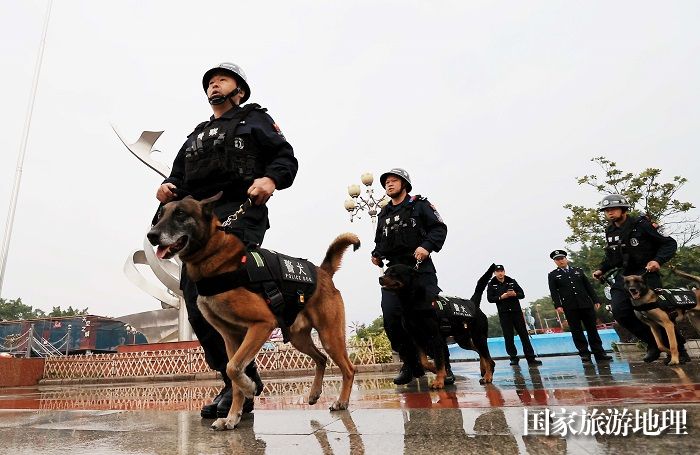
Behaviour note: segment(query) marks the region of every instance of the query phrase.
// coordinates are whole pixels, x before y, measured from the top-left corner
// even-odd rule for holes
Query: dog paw
[[[680,365],[680,361],[677,359],[671,359],[670,362],[667,363],[667,365],[671,366],[676,365]]]
[[[431,381],[430,388],[433,389],[444,389],[445,385],[443,380],[436,380],[438,379]]]
[[[492,383],[492,377],[490,376],[485,376],[479,380],[479,382],[481,385],[490,384]]]
[[[211,426],[212,429],[216,431],[233,430],[240,421],[241,419],[241,415],[240,413],[232,417],[220,418],[215,421]]]
[[[332,411],[334,411],[347,410],[348,408],[349,403],[347,402],[343,402],[339,400],[337,400],[328,408]]]
[[[318,394],[309,395],[308,399],[308,403],[309,405],[313,405],[316,404],[320,397],[320,393],[316,393]]]

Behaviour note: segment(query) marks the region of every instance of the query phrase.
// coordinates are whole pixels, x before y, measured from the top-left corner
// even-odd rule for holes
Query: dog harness
[[[291,257],[266,249],[258,248],[247,252],[241,261],[241,267],[235,271],[201,279],[196,284],[198,294],[204,296],[211,296],[241,287],[264,296],[278,322],[283,334],[284,343],[289,341],[289,327],[294,321],[306,302],[315,292],[317,281],[317,269],[315,265],[305,259]]]
[[[438,295],[432,303],[432,305],[437,315],[441,332],[447,336],[451,335],[453,321],[458,320],[463,323],[467,323],[475,318],[477,309],[475,304],[469,300],[450,296]]]
[[[645,304],[633,306],[636,311],[648,311],[656,308],[660,308],[667,312],[672,312],[677,310],[681,310],[685,311],[694,308],[697,304],[694,292],[684,289],[655,289],[655,292],[658,298],[657,301]]]

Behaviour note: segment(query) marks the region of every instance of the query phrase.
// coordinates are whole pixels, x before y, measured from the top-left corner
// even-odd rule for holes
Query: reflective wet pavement
[[[700,423],[700,361],[677,367],[666,367],[659,362],[649,365],[638,360],[616,356],[614,362],[584,366],[577,357],[546,357],[539,368],[509,366],[507,361],[497,361],[493,385],[479,386],[478,362],[454,363],[457,384],[440,392],[430,391],[426,377],[404,387],[395,387],[388,375],[357,375],[348,412],[330,413],[326,407],[335,399],[340,383],[337,377],[326,378],[322,399],[315,406],[304,405],[311,378],[268,380],[262,396],[256,399],[256,411],[243,419],[236,430],[220,433],[209,430],[210,421],[201,421],[197,409],[217,391],[219,383],[214,381],[58,386],[0,389],[0,453],[140,454],[329,453],[499,453],[624,453],[640,450],[650,453],[678,451],[697,453],[700,447],[697,437]],[[525,435],[524,408],[530,413],[546,409],[585,411],[669,409],[687,410],[686,435],[664,434],[660,436],[557,436]]]

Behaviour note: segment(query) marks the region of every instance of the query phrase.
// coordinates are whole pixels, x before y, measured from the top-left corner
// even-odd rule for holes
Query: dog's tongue
[[[156,250],[156,256],[160,259],[164,259],[170,248],[170,246],[165,246],[159,245]]]

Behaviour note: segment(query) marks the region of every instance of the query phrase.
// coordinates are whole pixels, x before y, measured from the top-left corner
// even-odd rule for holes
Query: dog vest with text
[[[473,302],[469,300],[451,296],[438,295],[436,299],[433,303],[433,306],[439,318],[446,318],[450,319],[454,318],[467,319],[471,319],[475,318],[476,312],[476,306]]]
[[[244,265],[238,270],[199,280],[196,284],[198,295],[209,296],[219,294],[240,287],[244,287],[265,297],[282,330],[285,342],[288,341],[288,328],[294,321],[308,299],[312,296],[316,289],[317,279],[317,270],[314,264],[304,259],[291,257],[269,250],[258,248],[247,253]]]
[[[648,311],[652,309],[659,308],[667,312],[678,310],[689,310],[694,308],[697,304],[695,292],[684,289],[655,289],[658,299],[656,302],[639,305],[635,305],[634,309],[638,311]]]

